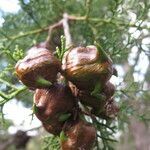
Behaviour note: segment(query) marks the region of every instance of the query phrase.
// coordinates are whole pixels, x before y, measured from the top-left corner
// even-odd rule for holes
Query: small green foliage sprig
[[[68,49],[67,50],[65,46],[66,44],[66,40],[64,36],[62,34],[61,39],[61,48],[56,47],[56,52],[57,56],[61,61],[62,59],[64,54]]]
[[[6,55],[12,60],[16,63],[16,62],[24,57],[24,53],[22,49],[18,47],[20,46],[16,45],[15,44],[15,48],[13,52],[9,49],[6,47],[2,45],[0,47],[1,52],[2,50],[1,54],[5,54]]]
[[[18,47],[20,46],[16,45],[14,51],[12,55],[13,58],[17,61],[23,58],[24,56],[23,50]]]
[[[47,136],[45,137],[44,137],[42,146],[42,150],[60,150],[60,138],[57,136]]]

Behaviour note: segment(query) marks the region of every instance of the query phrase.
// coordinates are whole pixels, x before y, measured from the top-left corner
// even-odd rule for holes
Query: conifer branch
[[[1,91],[0,92],[0,97],[3,99],[1,100],[0,101],[0,106],[4,105],[5,103],[12,99],[16,96],[21,93],[27,89],[28,88],[24,86],[20,88],[13,92],[9,94],[6,94]]]
[[[61,19],[61,20],[49,26],[43,27],[39,29],[34,30],[19,34],[20,35],[11,36],[10,35],[9,40],[14,40],[25,37],[31,35],[38,34],[43,32],[47,32],[49,29],[49,35],[51,34],[52,30],[58,27],[61,27],[62,25],[62,20],[64,19]],[[93,18],[88,18],[88,19],[89,21],[97,23],[102,23],[113,24],[117,26],[130,27],[134,27],[140,29],[145,29],[149,30],[150,28],[150,27],[144,26],[139,26],[133,23],[126,23],[120,20],[121,21],[117,20],[113,21],[110,19]],[[85,21],[87,18],[86,16],[80,16],[68,15],[67,17],[68,21]],[[5,38],[0,40],[3,42],[4,42],[8,40],[8,38]],[[49,40],[50,37],[49,36],[47,40]]]

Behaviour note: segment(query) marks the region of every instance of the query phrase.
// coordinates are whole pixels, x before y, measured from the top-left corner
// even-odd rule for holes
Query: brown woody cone
[[[15,67],[16,73],[19,79],[27,86],[32,89],[47,87],[50,85],[46,84],[39,83],[39,81],[41,78],[51,82],[52,83],[54,83],[56,80],[57,73],[59,72],[61,67],[61,63],[53,55],[50,51],[43,47],[43,44],[32,47],[31,49],[30,49],[26,57],[18,62]]]
[[[103,87],[102,89],[102,93],[104,93],[107,99],[112,97],[114,95],[115,91],[115,87],[112,83],[108,81]]]
[[[114,95],[115,91],[115,86],[111,83],[108,81],[101,90],[98,94],[101,94],[101,98],[96,98],[96,97],[91,95],[91,93],[87,91],[79,90],[75,85],[70,82],[69,81],[69,86],[74,96],[78,98],[82,104],[87,105],[85,106],[89,106],[95,109],[102,109],[104,106],[107,100],[108,99],[112,97]]]
[[[119,109],[119,108],[116,104],[113,98],[109,99],[108,99],[105,103],[102,109],[100,105],[99,109],[92,109],[92,113],[96,115],[98,117],[105,119],[113,119],[118,115]]]
[[[92,148],[96,138],[96,130],[92,125],[87,123],[82,120],[80,120],[70,126],[65,132],[65,134],[67,138],[66,140],[61,141],[61,149],[64,150],[92,150]]]
[[[47,89],[37,89],[34,95],[34,101],[36,109],[35,115],[36,115],[39,120],[41,120],[46,130],[51,133],[55,134],[59,134],[59,133],[61,130],[63,125],[63,121],[60,121],[60,116],[64,114],[72,114],[76,104],[74,97],[71,92],[69,88],[69,87],[60,84],[56,84]]]
[[[80,90],[84,90],[91,91],[93,90],[97,82],[99,82],[103,85],[109,80],[113,73],[113,71],[112,62],[108,56],[107,58],[102,60],[102,58],[104,54],[99,51],[95,46],[91,45],[92,46],[82,47],[77,47],[70,50],[65,53],[63,59],[62,64],[62,68],[64,76],[70,81],[77,86]]]

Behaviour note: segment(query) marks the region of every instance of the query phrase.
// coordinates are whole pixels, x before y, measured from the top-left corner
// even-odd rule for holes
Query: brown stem
[[[68,21],[69,21],[68,15],[69,14],[65,13],[63,15],[63,20],[62,21],[63,25],[64,33],[66,39],[66,43],[65,47],[68,48],[72,45],[72,41],[70,32],[69,27]]]
[[[52,32],[53,30],[62,26],[62,19],[58,22],[54,23],[54,24],[49,26],[48,36],[47,37],[46,42],[46,46],[49,50],[50,46],[49,44],[51,43],[52,36]]]
[[[66,48],[69,48],[72,44],[71,34],[70,33],[68,21],[76,18],[69,18],[69,15],[66,13],[64,13],[63,16],[63,18],[59,21],[55,23],[54,24],[49,26],[48,36],[46,40],[46,46],[49,50],[50,46],[49,44],[51,43],[52,35],[53,30],[59,28],[59,27],[63,27],[64,33],[66,40],[66,46],[65,44]]]

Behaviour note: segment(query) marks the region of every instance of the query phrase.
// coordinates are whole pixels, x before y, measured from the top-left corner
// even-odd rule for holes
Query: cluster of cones
[[[110,58],[105,54],[105,52],[95,46],[80,47],[72,48],[64,53],[62,61],[56,58],[51,51],[50,51],[42,45],[36,45],[30,49],[26,57],[18,62],[15,67],[17,76],[26,86],[35,91],[34,96],[34,112],[37,117],[42,123],[44,128],[50,133],[56,135],[63,135],[64,139],[61,139],[61,150],[74,150],[83,149],[87,150],[91,150],[96,138],[96,131],[95,127],[84,119],[84,114],[82,110],[79,105],[79,103],[89,108],[91,114],[97,117],[108,119],[113,119],[117,115],[118,109],[112,97],[115,91],[114,85],[109,82],[111,76],[116,73],[115,69],[112,66],[112,62]]]

